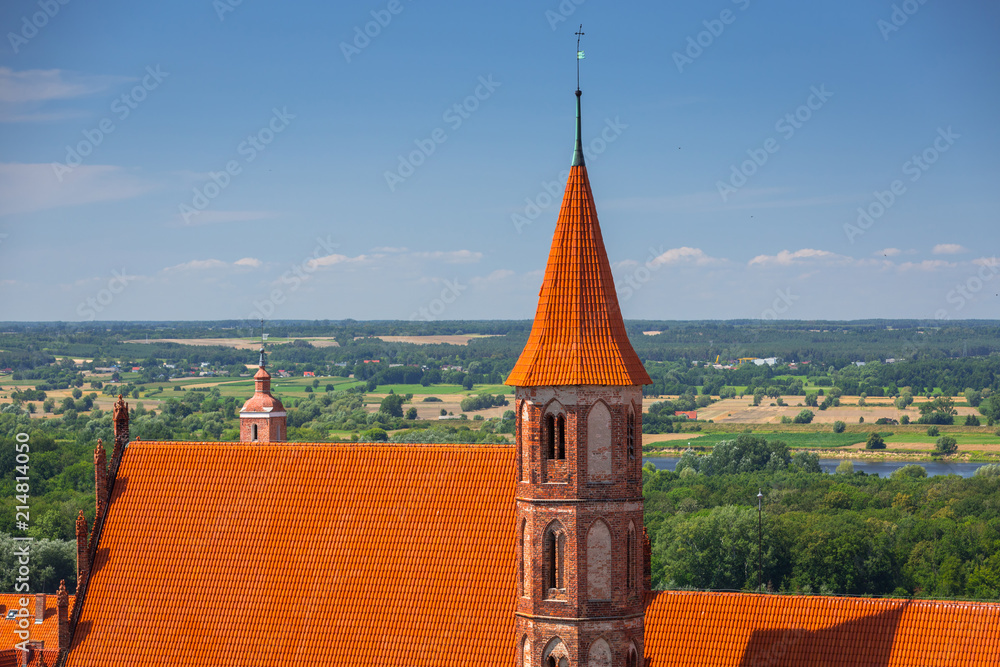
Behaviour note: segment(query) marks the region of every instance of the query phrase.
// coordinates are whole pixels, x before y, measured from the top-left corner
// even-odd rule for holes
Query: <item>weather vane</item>
[[[261,318],[261,341],[259,367],[263,368],[265,364],[264,349],[264,341],[266,341],[266,335],[264,332],[264,320],[265,319]]]
[[[580,41],[581,37],[585,34],[582,30],[582,25],[581,23],[578,30],[575,34],[577,35],[577,90],[580,90],[580,66],[579,61],[585,58],[584,51],[580,50]]]

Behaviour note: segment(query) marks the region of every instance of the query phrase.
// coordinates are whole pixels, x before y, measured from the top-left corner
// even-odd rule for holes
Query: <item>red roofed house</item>
[[[98,510],[92,533],[78,528],[80,583],[71,621],[72,645],[59,664],[80,667],[339,665],[578,667],[663,667],[675,665],[997,665],[1000,651],[1000,604],[649,591],[650,555],[644,529],[641,479],[642,385],[651,381],[626,336],[584,161],[578,90],[576,146],[531,334],[507,382],[515,387],[516,441],[515,445],[413,445],[286,442],[284,407],[272,394],[262,353],[253,395],[242,408],[240,443],[129,442],[128,407],[120,397],[114,411],[115,445],[109,465],[101,445],[95,453]]]
[[[17,593],[0,593],[0,667],[36,667],[42,665],[54,666],[60,657],[60,648],[68,648],[69,630],[68,615],[73,606],[75,596],[67,595],[63,585],[56,595]]]

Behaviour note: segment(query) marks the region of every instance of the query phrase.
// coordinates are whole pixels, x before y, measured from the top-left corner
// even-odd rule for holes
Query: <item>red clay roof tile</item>
[[[663,591],[648,595],[645,619],[645,651],[649,667],[781,665],[785,667],[847,667],[866,663],[883,667],[913,667],[919,665],[949,665],[969,667],[1000,666],[1000,605],[994,603],[772,595]]]
[[[28,601],[27,609],[31,619],[28,628],[30,635],[29,641],[43,641],[47,649],[58,646],[58,621],[57,598],[55,594],[47,594],[45,600],[44,622],[40,624],[34,623],[36,599],[34,593],[21,594],[15,593],[0,593],[0,650],[8,649],[23,641],[15,632],[18,628],[16,621],[5,620],[10,610],[21,610],[20,600],[25,597]],[[69,612],[71,615],[75,599],[75,595],[69,595]]]
[[[621,314],[609,262],[604,245],[586,167],[578,165],[571,168],[544,276],[533,326],[526,345],[505,384],[515,386],[585,385],[640,385],[652,382],[630,343]]]
[[[253,666],[306,657],[315,665],[371,664],[440,665],[493,664],[512,649],[515,598],[514,447],[503,445],[416,445],[301,443],[167,443],[131,442],[123,457],[68,666],[127,665]]]

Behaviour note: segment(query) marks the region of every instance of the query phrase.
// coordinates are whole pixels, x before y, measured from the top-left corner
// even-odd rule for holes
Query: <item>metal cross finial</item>
[[[585,34],[582,30],[582,25],[581,23],[578,30],[575,34],[578,36],[577,43],[577,90],[580,91],[580,66],[579,61],[584,58],[584,53],[580,49],[580,43],[581,37]]]
[[[260,355],[259,365],[262,369],[265,364],[264,349],[264,342],[266,339],[264,332],[264,320],[265,319],[261,318],[261,336],[262,340],[260,350]]]

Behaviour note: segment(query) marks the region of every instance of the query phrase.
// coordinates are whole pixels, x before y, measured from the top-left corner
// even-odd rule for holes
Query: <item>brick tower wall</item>
[[[641,388],[632,386],[518,387],[516,397],[518,465],[517,526],[520,559],[517,613],[518,664],[545,665],[550,654],[570,667],[597,665],[602,667],[625,666],[630,652],[642,657],[644,580],[643,513],[641,482]],[[546,534],[553,525],[564,534],[561,589],[549,587],[551,557],[546,547]],[[563,416],[565,425],[564,458],[550,458],[547,414]],[[628,448],[630,411],[633,419],[632,448]],[[609,413],[610,434],[603,421]],[[600,536],[609,534],[610,545]],[[590,555],[589,543],[593,545],[595,556]],[[593,434],[603,442],[590,441]],[[593,530],[594,542],[587,541]]]

